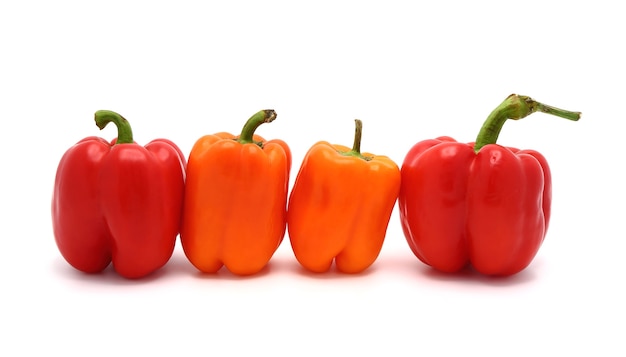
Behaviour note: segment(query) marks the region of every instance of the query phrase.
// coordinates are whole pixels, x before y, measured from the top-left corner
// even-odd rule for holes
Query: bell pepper
[[[249,275],[257,273],[265,267],[283,240],[286,227],[286,208],[291,160],[291,151],[284,141],[277,139],[267,141],[254,133],[261,124],[272,122],[278,116],[274,110],[262,110],[253,115],[246,123],[238,136],[224,132],[203,136],[196,141],[189,154],[181,233],[181,242],[186,257],[200,272],[215,273],[224,266],[232,273],[238,275]]]
[[[538,111],[577,121],[581,113],[567,111],[542,104],[526,96],[512,94],[488,116],[478,135],[475,143],[460,143],[449,137],[443,137],[422,141],[414,145],[407,154],[401,168],[402,182],[398,203],[403,232],[412,251],[422,262],[441,272],[457,272],[470,265],[479,273],[495,276],[507,276],[515,274],[526,268],[535,257],[547,233],[551,212],[552,191],[551,172],[545,157],[537,151],[505,147],[495,143],[506,119],[518,120]]]
[[[387,157],[361,152],[362,121],[356,120],[354,143],[352,149],[341,145],[333,145],[324,141],[314,144],[305,155],[290,195],[288,206],[288,229],[291,246],[297,261],[306,269],[312,272],[320,273],[328,271],[334,260],[337,271],[345,273],[359,273],[371,266],[377,258],[381,250],[392,211],[397,199],[400,186],[400,170],[396,163]]]
[[[61,159],[56,172],[52,203],[52,224],[56,243],[61,254],[69,264],[78,270],[87,273],[97,273],[103,271],[111,262],[114,269],[119,275],[130,279],[143,277],[164,266],[172,256],[180,224],[185,175],[186,160],[180,149],[168,139],[155,139],[143,147],[135,143],[129,121],[113,111],[100,110],[95,113],[96,125],[102,129],[112,122],[118,127],[118,137],[111,142],[96,136],[84,138],[67,150]]]

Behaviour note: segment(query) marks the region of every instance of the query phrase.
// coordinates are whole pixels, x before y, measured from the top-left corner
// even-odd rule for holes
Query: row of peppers
[[[177,145],[166,139],[155,139],[143,147],[135,143],[129,122],[116,112],[102,110],[95,113],[96,124],[101,129],[112,122],[118,127],[118,137],[111,142],[98,137],[87,137],[70,148],[61,159],[56,173],[52,203],[52,218],[55,240],[61,254],[70,265],[84,273],[98,273],[111,264],[120,275],[127,278],[141,278],[163,267],[172,256],[178,235],[186,257],[200,272],[213,273],[225,267],[237,276],[255,274],[265,267],[283,240],[287,230],[294,256],[305,269],[319,273],[328,271],[334,261],[338,272],[360,273],[374,263],[380,253],[394,206],[398,202],[402,228],[411,251],[424,263],[442,272],[456,272],[469,266],[485,275],[508,276],[520,272],[532,262],[544,239],[550,219],[551,197],[551,174],[546,159],[538,151],[499,146],[496,141],[506,119],[519,119],[538,111],[577,121],[581,113],[567,111],[542,104],[528,97],[512,94],[487,117],[475,142],[462,143],[448,137],[425,140],[414,145],[407,154],[401,168],[388,157],[360,152],[362,123],[357,119],[353,148],[319,141],[306,153],[290,193],[289,180],[292,157],[288,146],[283,140],[266,140],[254,133],[258,127],[275,119],[276,111],[261,110],[248,120],[239,136],[223,132],[201,137],[194,145],[187,160]]]

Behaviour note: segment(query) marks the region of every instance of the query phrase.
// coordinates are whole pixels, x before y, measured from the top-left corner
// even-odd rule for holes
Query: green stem
[[[343,155],[349,156],[353,156],[358,157],[365,160],[371,160],[371,157],[363,156],[361,152],[362,126],[362,121],[358,119],[355,119],[355,132],[353,146],[351,150],[347,152],[342,152]]]
[[[118,132],[118,136],[115,144],[133,143],[133,136],[131,127],[128,121],[123,117],[119,114],[115,112],[107,110],[98,110],[95,114],[95,120],[96,124],[100,130],[104,129],[111,121],[116,125]]]
[[[355,154],[355,156],[360,156],[360,150],[362,135],[362,121],[358,119],[355,119],[355,132],[353,146],[351,152]]]
[[[277,114],[274,110],[268,109],[266,110],[262,110],[258,112],[248,119],[248,120],[245,124],[237,141],[242,144],[254,143],[253,136],[255,131],[261,124],[265,123],[269,123],[276,119]]]
[[[537,111],[553,115],[570,120],[575,121],[580,119],[581,113],[569,111],[557,108],[540,103],[527,96],[511,94],[495,109],[491,113],[485,121],[476,139],[474,150],[477,153],[484,145],[496,143],[500,132],[507,119],[511,119],[516,120],[521,119]]]

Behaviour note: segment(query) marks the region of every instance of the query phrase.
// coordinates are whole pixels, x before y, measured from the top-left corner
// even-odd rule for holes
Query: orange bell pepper
[[[337,270],[344,273],[359,273],[371,266],[377,258],[381,250],[392,211],[400,190],[400,170],[396,163],[387,157],[360,152],[362,123],[357,119],[353,149],[340,145],[332,145],[325,141],[321,141],[312,146],[306,154],[295,181],[288,203],[288,229],[291,245],[297,261],[309,271],[321,273],[329,270],[334,259]]]
[[[189,155],[181,232],[180,236],[184,252],[189,261],[202,272],[215,273],[224,266],[235,275],[247,275],[257,273],[265,267],[283,240],[286,228],[286,208],[291,160],[291,152],[286,142],[277,139],[268,141],[253,133],[261,124],[273,121],[277,117],[274,110],[261,110],[248,120],[239,136],[223,132],[204,136],[197,140]]]

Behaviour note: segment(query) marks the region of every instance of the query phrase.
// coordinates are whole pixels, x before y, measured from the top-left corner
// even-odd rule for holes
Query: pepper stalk
[[[351,150],[346,152],[341,152],[342,155],[351,156],[357,157],[367,161],[371,160],[372,158],[361,154],[361,150],[362,128],[362,121],[358,119],[355,119],[355,133],[354,137],[353,146]]]
[[[553,115],[570,120],[575,121],[580,119],[581,113],[561,109],[538,102],[527,96],[511,94],[496,108],[494,109],[485,121],[479,133],[475,142],[474,150],[477,154],[484,145],[496,143],[500,132],[507,119],[519,120],[537,111]]]
[[[133,135],[132,130],[130,124],[124,117],[117,113],[109,110],[98,110],[95,114],[95,120],[96,124],[101,131],[111,122],[112,122],[116,125],[118,133],[116,144],[120,144],[133,143]]]
[[[274,110],[270,109],[266,109],[258,112],[249,118],[242,129],[241,133],[238,138],[237,141],[242,144],[254,143],[262,147],[262,143],[254,142],[253,137],[256,130],[261,124],[265,123],[269,123],[275,120],[277,116],[277,114]]]

